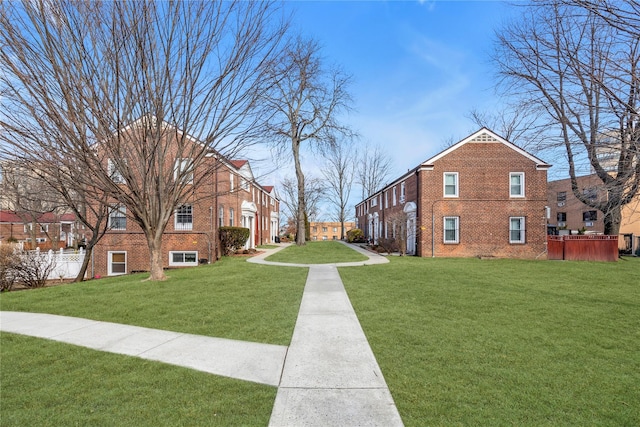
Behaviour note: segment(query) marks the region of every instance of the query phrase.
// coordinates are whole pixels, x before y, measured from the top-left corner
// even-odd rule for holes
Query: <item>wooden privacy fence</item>
[[[618,257],[618,236],[600,235],[568,235],[558,236],[551,235],[547,236],[547,244],[548,260],[573,260],[596,261],[617,261]]]

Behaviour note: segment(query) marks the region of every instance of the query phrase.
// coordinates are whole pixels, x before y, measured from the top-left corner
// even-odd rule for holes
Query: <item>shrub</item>
[[[234,253],[239,249],[243,247],[250,235],[250,230],[247,228],[226,226],[219,228],[222,252],[224,256],[228,256]]]
[[[24,251],[19,254],[20,263],[16,281],[27,288],[39,288],[44,287],[50,274],[54,269],[56,265],[54,258],[49,256],[46,252],[42,253],[39,251]]]
[[[364,236],[364,232],[360,229],[358,228],[354,228],[356,229],[349,230],[347,233],[347,241],[350,243],[365,243],[366,241]]]
[[[393,238],[379,238],[378,241],[378,245],[382,252],[391,253],[400,251],[399,250],[399,246],[397,240]]]
[[[0,291],[11,291],[16,281],[20,263],[20,259],[18,254],[12,245],[0,245]]]

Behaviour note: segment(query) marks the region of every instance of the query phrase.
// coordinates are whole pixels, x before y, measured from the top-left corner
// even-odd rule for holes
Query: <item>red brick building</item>
[[[81,243],[84,236],[82,232],[83,227],[78,222],[74,214],[68,213],[58,214],[51,212],[42,213],[18,212],[11,210],[0,210],[0,244],[12,242],[22,243],[25,249],[33,249],[37,247],[44,250],[73,247]]]
[[[406,241],[406,252],[417,256],[452,257],[490,256],[501,257],[535,258],[546,251],[547,170],[551,166],[485,128],[473,134],[417,166],[356,205],[357,225],[374,244],[380,238],[397,238],[401,235]]]
[[[182,267],[214,262],[220,257],[219,227],[224,226],[244,227],[250,229],[250,236],[245,245],[248,249],[263,244],[274,242],[279,229],[279,201],[272,186],[263,186],[256,182],[247,160],[228,160],[212,151],[200,166],[195,169],[191,177],[194,187],[182,201],[174,212],[163,234],[162,247],[162,259],[165,268]],[[116,275],[150,270],[150,256],[145,235],[138,225],[130,216],[123,205],[114,202],[109,215],[109,229],[93,250],[92,276]],[[167,170],[175,170],[185,159],[171,158],[171,164],[167,166]],[[121,179],[115,171],[113,179]]]

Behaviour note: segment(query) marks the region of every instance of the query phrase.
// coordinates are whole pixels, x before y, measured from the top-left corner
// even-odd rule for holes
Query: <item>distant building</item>
[[[310,222],[310,240],[314,241],[321,240],[339,240],[342,235],[342,224],[339,222]],[[347,232],[355,228],[355,222],[345,222],[344,236],[346,237]]]
[[[550,211],[549,223],[557,227],[560,233],[573,234],[581,232],[588,234],[602,234],[604,230],[604,213],[583,203],[575,197],[571,187],[571,178],[548,182],[547,201]],[[640,255],[640,195],[639,193],[631,203],[623,207],[621,214],[619,249]],[[595,174],[577,177],[577,183],[580,190],[585,196],[594,200],[606,200],[607,195],[602,182]]]

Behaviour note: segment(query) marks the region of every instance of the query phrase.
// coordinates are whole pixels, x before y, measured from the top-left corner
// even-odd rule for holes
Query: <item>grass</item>
[[[541,426],[640,425],[640,259],[604,263],[390,257],[390,264],[339,269],[341,276],[406,426],[506,425]],[[41,425],[267,425],[275,396],[276,388],[201,373],[187,369],[3,332],[0,336],[0,390],[2,397],[0,416],[2,426]],[[215,265],[168,271],[169,280],[159,283],[141,281],[147,275],[134,275],[0,295],[0,309],[54,313],[213,336],[288,345],[294,327],[307,270],[250,264],[243,258],[225,258]],[[349,249],[337,242],[312,242],[304,247],[288,247],[287,261],[299,263],[347,261],[330,252]]]
[[[244,426],[267,425],[275,398],[276,388],[207,374],[187,369],[20,335],[1,333],[0,393],[2,397],[0,416],[2,426],[46,425],[53,426],[79,425],[194,426]],[[0,296],[0,309],[10,311],[29,311],[73,316],[196,334],[284,345],[290,342],[307,274],[307,269],[275,267],[245,263],[246,258],[224,258],[214,265],[168,271],[169,280],[162,282],[143,281],[145,274],[103,279],[34,290],[5,293]]]
[[[77,425],[96,426],[267,426],[277,388],[205,374],[192,370],[120,355],[94,351],[80,347],[24,336],[2,333],[0,382],[2,391],[2,403],[0,411],[1,425],[5,427],[16,426],[73,426]]]
[[[423,259],[404,257],[391,259],[391,264],[340,269],[341,276],[406,426],[507,425],[549,426],[640,425],[640,288],[640,259],[606,263],[460,259]]]
[[[308,264],[329,264],[343,262],[352,262],[363,261],[368,258],[337,241],[311,241],[302,246],[291,245],[266,258],[268,261],[289,263]]]
[[[307,269],[287,268],[247,263],[245,258],[224,258],[215,264],[189,269],[177,269],[166,272],[170,279],[162,282],[143,281],[149,274],[131,275],[26,291],[5,293],[0,296],[0,309],[7,311],[29,311],[64,315],[202,335],[283,345],[289,345],[307,275]]]

